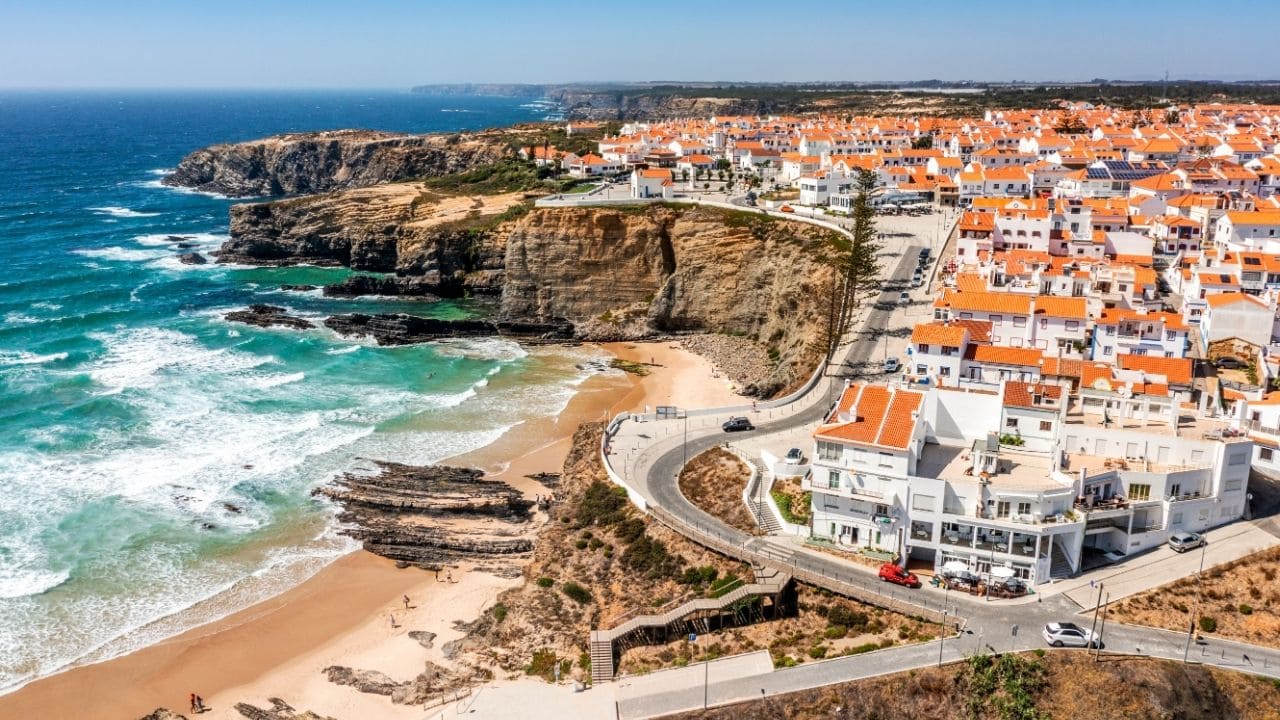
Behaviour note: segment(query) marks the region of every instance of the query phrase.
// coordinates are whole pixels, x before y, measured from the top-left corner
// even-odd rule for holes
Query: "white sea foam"
[[[197,233],[163,233],[138,235],[133,238],[136,243],[150,247],[174,247],[178,242],[189,243],[198,248],[216,248],[228,239],[230,235],[204,232]],[[170,238],[180,238],[175,240]]]
[[[162,177],[150,180],[131,183],[135,186],[150,189],[157,189],[186,194],[200,195],[216,199],[227,200],[234,199],[229,196],[218,193],[177,186],[167,185],[162,182]]]
[[[67,353],[63,352],[41,355],[23,351],[17,352],[0,352],[0,366],[11,366],[32,365],[41,364],[63,360],[69,357]]]
[[[113,393],[129,388],[151,387],[160,382],[160,374],[169,367],[188,372],[208,371],[222,373],[246,369],[273,362],[274,358],[241,353],[229,353],[225,350],[205,348],[192,337],[173,330],[153,328],[139,328],[111,334],[92,333],[88,336],[103,343],[108,351],[90,369],[90,377]]]
[[[26,567],[20,562],[15,562],[10,558],[6,557],[7,553],[0,553],[0,557],[5,557],[6,561],[0,564],[0,599],[9,599],[44,593],[69,579],[70,573],[66,570],[58,571],[48,570],[36,567]]]
[[[516,342],[497,338],[478,338],[472,339],[445,340],[437,344],[436,353],[444,357],[460,357],[478,360],[491,360],[503,362],[511,362],[528,356],[528,352]]]
[[[118,206],[103,206],[86,208],[96,214],[119,218],[131,218],[154,217],[161,213],[137,211],[126,207]]]
[[[337,348],[332,348],[325,351],[326,354],[331,355],[343,355],[355,352],[361,349],[362,345],[353,345],[349,346]]]
[[[164,251],[132,249],[115,246],[110,247],[72,250],[74,254],[90,258],[124,262],[139,262],[155,260],[170,254]]]
[[[18,311],[12,311],[5,314],[3,318],[3,324],[11,326],[29,325],[41,322],[39,318],[33,317],[22,313]]]
[[[275,374],[262,376],[254,378],[246,382],[248,386],[259,389],[266,389],[288,384],[299,382],[305,378],[305,372],[297,372],[286,374]]]
[[[60,310],[63,306],[61,304],[49,302],[41,301],[32,303],[31,306],[34,309],[38,309],[52,311]]]

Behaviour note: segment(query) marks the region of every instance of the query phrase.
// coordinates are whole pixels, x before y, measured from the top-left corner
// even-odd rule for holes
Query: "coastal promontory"
[[[297,195],[368,186],[391,181],[456,173],[498,161],[512,152],[501,132],[416,135],[357,130],[330,131],[286,134],[245,142],[212,145],[195,151],[183,158],[173,173],[161,180],[164,184],[234,197],[255,197]]]

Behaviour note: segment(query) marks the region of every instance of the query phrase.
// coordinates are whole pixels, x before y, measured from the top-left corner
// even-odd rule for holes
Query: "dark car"
[[[1214,361],[1215,366],[1222,369],[1242,369],[1246,367],[1246,363],[1234,357],[1225,356],[1219,358]]]
[[[722,424],[722,428],[725,432],[744,431],[752,430],[755,428],[747,417],[740,416],[731,418]]]
[[[882,581],[888,582],[912,588],[920,588],[921,582],[915,574],[909,572],[895,563],[890,562],[882,565],[879,570],[879,576]]]
[[[928,259],[931,254],[931,249],[927,247],[922,247],[919,252],[919,257],[922,259]]]

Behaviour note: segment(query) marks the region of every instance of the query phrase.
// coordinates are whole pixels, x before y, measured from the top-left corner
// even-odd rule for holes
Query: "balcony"
[[[1167,500],[1172,503],[1202,499],[1202,495],[1200,491],[1193,491],[1195,492],[1171,496]]]

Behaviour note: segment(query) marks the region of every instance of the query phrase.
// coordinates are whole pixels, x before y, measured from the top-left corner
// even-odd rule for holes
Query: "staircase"
[[[758,526],[768,534],[781,534],[782,528],[765,502],[753,499],[747,504],[750,511]]]
[[[1051,553],[1050,564],[1050,576],[1051,580],[1063,580],[1072,577],[1071,564],[1069,559],[1057,543],[1054,543]]]
[[[612,680],[615,670],[615,644],[621,639],[642,628],[666,627],[694,616],[700,616],[721,611],[746,598],[763,595],[778,595],[791,580],[790,574],[769,568],[756,567],[754,582],[742,585],[717,598],[700,598],[689,600],[669,609],[665,607],[654,614],[633,616],[612,628],[591,631],[589,645],[593,683]],[[700,626],[704,632],[708,626],[704,623]]]

